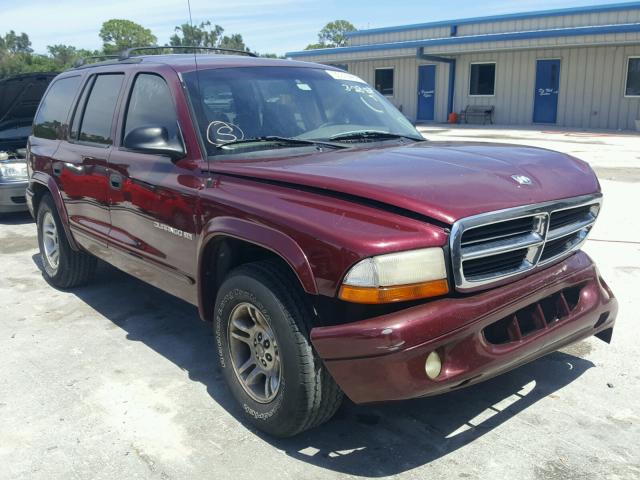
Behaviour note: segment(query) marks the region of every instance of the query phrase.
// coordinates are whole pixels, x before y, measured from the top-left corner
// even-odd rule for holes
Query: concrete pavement
[[[589,137],[524,131],[449,129],[436,127],[425,132],[432,139],[501,137],[493,140],[545,145],[586,158],[600,171],[606,200],[602,214],[586,247],[621,302],[612,346],[591,338],[480,385],[443,396],[372,407],[358,407],[346,402],[332,422],[290,440],[272,440],[248,429],[238,419],[240,415],[214,366],[213,340],[210,325],[199,322],[195,308],[103,264],[93,284],[68,293],[52,289],[41,277],[34,225],[27,215],[14,215],[0,219],[0,479],[209,479],[322,479],[393,476],[405,479],[640,479],[640,345],[640,217],[637,213],[640,197],[640,143],[639,136]]]

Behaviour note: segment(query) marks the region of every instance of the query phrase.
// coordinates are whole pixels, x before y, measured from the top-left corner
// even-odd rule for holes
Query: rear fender
[[[45,187],[49,192],[55,204],[67,238],[71,247],[75,251],[79,251],[80,249],[71,233],[68,214],[59,187],[53,178],[45,172],[39,171],[32,174],[31,182],[37,183]],[[37,211],[34,213],[37,220]]]

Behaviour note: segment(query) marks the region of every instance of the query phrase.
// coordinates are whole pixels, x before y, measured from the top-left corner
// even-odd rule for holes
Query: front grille
[[[489,325],[483,329],[483,334],[487,343],[495,345],[502,345],[517,342],[535,333],[548,328],[565,320],[576,308],[579,302],[581,292],[585,285],[580,285],[564,289],[526,307],[521,309],[510,315]]]
[[[552,230],[564,227],[571,224],[590,218],[592,206],[590,205],[559,211],[551,213],[550,225],[549,228]]]
[[[495,285],[517,275],[522,275],[540,266],[546,265],[565,257],[582,245],[595,221],[601,205],[601,196],[592,195],[578,198],[522,207],[483,214],[460,220],[453,225],[450,243],[455,284],[458,291],[471,291]]]
[[[526,260],[527,250],[523,249],[496,255],[486,258],[482,258],[468,261],[463,264],[463,268],[464,274],[467,279],[482,278],[487,275],[500,270],[510,271],[521,267],[523,262]]]
[[[533,229],[532,218],[526,217],[519,219],[511,220],[478,227],[465,231],[462,241],[462,247],[471,245],[500,239],[513,237],[528,233]]]

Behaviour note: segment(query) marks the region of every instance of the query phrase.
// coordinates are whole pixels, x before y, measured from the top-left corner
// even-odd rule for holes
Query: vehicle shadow
[[[256,435],[293,458],[336,472],[353,475],[379,477],[397,474],[426,464],[469,444],[537,402],[572,382],[594,365],[589,361],[561,352],[556,352],[504,375],[475,386],[441,396],[373,406],[357,406],[347,401],[329,423],[290,439],[274,439],[254,430]],[[187,372],[190,378],[205,385],[211,397],[240,421],[242,417],[215,366],[214,343],[211,326],[199,320],[196,308],[109,266],[100,263],[96,278],[92,284],[73,291],[78,297],[127,333],[128,340],[142,342]],[[40,266],[40,255],[33,255],[34,262]],[[535,420],[529,419],[527,429]]]
[[[7,213],[0,213],[0,225],[22,225],[27,224],[35,222],[28,211],[23,212]]]

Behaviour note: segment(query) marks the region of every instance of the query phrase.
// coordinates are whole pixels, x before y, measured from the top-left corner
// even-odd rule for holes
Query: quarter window
[[[163,78],[154,74],[139,74],[136,78],[129,101],[124,131],[124,137],[134,129],[145,126],[162,127],[166,128],[169,140],[178,136],[177,116],[169,88]]]
[[[103,74],[96,77],[92,87],[81,119],[78,140],[84,142],[94,143],[108,145],[112,145],[111,131],[112,123],[117,101],[122,84],[124,75],[120,74]]]
[[[384,95],[389,96],[393,96],[394,92],[394,68],[382,68],[375,70],[375,87],[378,91]]]
[[[495,87],[496,63],[477,63],[475,64],[471,64],[470,71],[470,79],[469,96],[493,96],[495,93]]]
[[[627,96],[640,96],[640,57],[633,58],[629,58],[628,63],[626,83],[625,94]]]
[[[80,82],[81,76],[75,76],[59,79],[54,82],[43,100],[34,121],[33,135],[37,137],[49,139],[61,139],[64,135],[61,127],[66,124],[68,115],[74,98]]]

